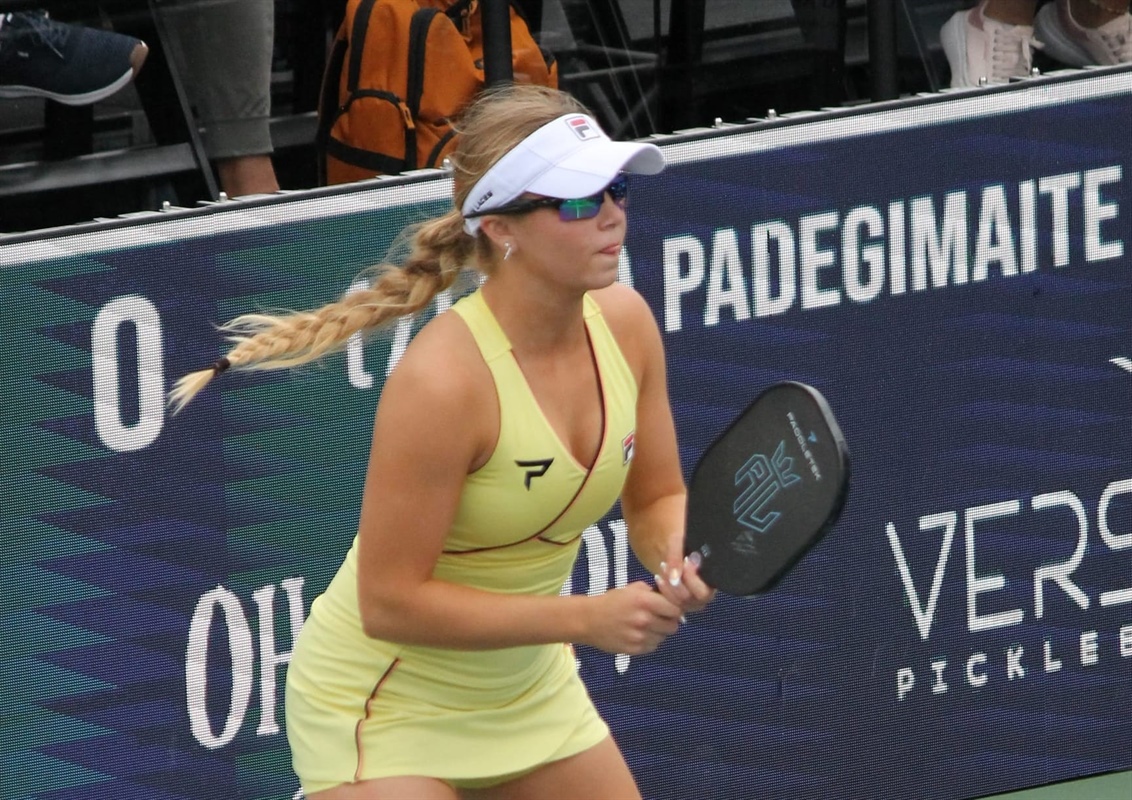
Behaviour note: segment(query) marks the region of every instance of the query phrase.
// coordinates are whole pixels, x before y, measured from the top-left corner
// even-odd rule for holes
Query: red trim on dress
[[[602,410],[602,420],[599,447],[590,466],[585,469],[585,476],[574,495],[556,516],[539,531],[521,540],[505,544],[462,550],[441,550],[444,555],[462,555],[482,552],[516,546],[536,539],[545,543],[558,546],[570,545],[580,537],[582,533],[565,542],[556,541],[543,538],[543,534],[552,527],[571,509],[586,487],[594,469],[605,452],[609,410],[606,405],[606,393],[604,389],[604,377],[587,321],[585,328],[591,356],[597,376],[600,402]],[[555,437],[564,450],[568,450],[567,444],[555,433]],[[546,425],[550,427],[549,420]]]
[[[356,723],[355,732],[355,742],[357,758],[357,765],[353,780],[355,782],[360,782],[364,764],[362,744],[362,728],[364,724],[370,717],[372,704],[382,686],[391,674],[400,661],[400,657],[396,657],[376,683],[365,704],[365,715]]]
[[[566,542],[562,542],[541,538],[543,534],[568,512],[587,485],[594,469],[597,465],[605,450],[609,410],[606,406],[606,394],[604,388],[603,374],[597,358],[597,352],[587,323],[586,328],[587,337],[590,347],[590,353],[597,378],[600,404],[602,409],[602,418],[598,449],[577,492],[567,505],[555,519],[535,535],[541,541],[551,544],[562,546],[573,543],[582,533]],[[568,447],[563,441],[563,448]]]

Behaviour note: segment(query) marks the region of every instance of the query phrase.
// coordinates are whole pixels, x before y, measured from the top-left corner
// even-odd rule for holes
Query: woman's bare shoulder
[[[436,316],[421,328],[411,341],[402,358],[402,363],[410,364],[415,360],[422,359],[434,364],[440,362],[452,362],[453,366],[467,363],[471,355],[478,355],[478,348],[469,328],[462,318],[451,309]]]
[[[643,296],[632,287],[616,282],[611,286],[589,293],[601,309],[604,318],[623,352],[634,367],[641,365],[659,339],[658,327],[651,308]]]
[[[632,287],[621,283],[614,283],[607,287],[590,292],[590,296],[595,300],[601,309],[604,317],[613,325],[645,326],[650,328],[656,324],[650,307],[644,297]]]
[[[414,336],[399,361],[390,374],[383,392],[383,401],[390,392],[397,396],[408,395],[407,399],[421,414],[444,414],[460,410],[466,416],[491,398],[492,382],[490,373],[466,324],[455,312],[447,311],[431,320]]]

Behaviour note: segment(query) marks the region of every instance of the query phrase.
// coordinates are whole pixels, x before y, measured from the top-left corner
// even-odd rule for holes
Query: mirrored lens
[[[563,200],[559,208],[559,217],[564,221],[572,221],[592,218],[598,214],[604,199],[604,192],[598,196]]]
[[[628,188],[628,181],[625,176],[621,176],[608,186],[606,190],[609,193],[612,200],[622,206],[627,198]]]
[[[627,196],[628,186],[627,178],[622,175],[599,193],[589,197],[562,200],[559,206],[559,216],[562,221],[572,221],[588,219],[594,217],[599,213],[607,192],[616,204],[624,208]]]

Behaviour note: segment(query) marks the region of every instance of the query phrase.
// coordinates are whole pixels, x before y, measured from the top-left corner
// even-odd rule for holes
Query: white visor
[[[638,142],[616,142],[610,139],[590,116],[576,113],[562,116],[544,125],[522,141],[491,167],[470,191],[461,209],[462,214],[482,213],[504,206],[527,192],[552,198],[573,199],[595,195],[615,180],[619,173],[656,174],[665,168],[665,159],[659,148],[653,144]],[[475,236],[480,226],[480,217],[465,219],[465,231]]]

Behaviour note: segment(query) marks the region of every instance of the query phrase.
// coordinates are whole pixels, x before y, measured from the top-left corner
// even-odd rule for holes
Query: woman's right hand
[[[678,629],[682,612],[679,608],[645,582],[636,582],[592,598],[586,636],[580,642],[614,654],[640,655],[653,652],[665,638]]]

